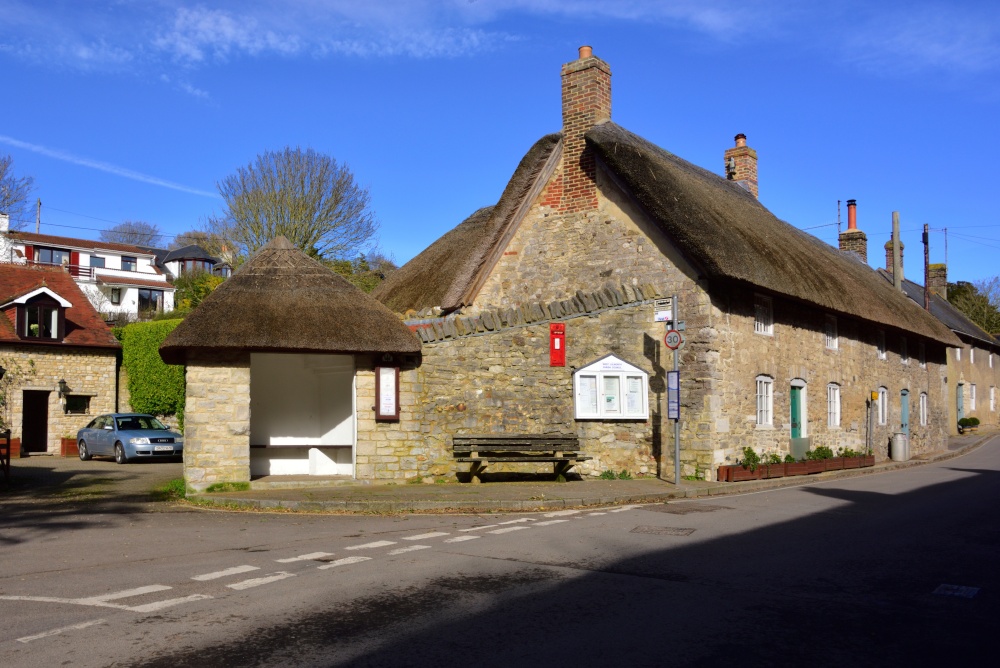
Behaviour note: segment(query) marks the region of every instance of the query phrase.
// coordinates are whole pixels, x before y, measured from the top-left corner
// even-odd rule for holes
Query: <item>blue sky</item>
[[[921,225],[947,229],[949,279],[974,280],[999,274],[1000,220],[997,210],[1000,116],[1000,2],[949,1],[625,0],[328,0],[192,2],[185,0],[0,0],[0,152],[13,156],[17,173],[35,177],[45,233],[96,239],[98,230],[128,219],[150,221],[170,235],[193,229],[222,208],[214,184],[265,150],[308,146],[347,164],[371,193],[383,250],[402,264],[479,207],[495,202],[522,155],[538,137],[560,128],[559,70],[586,43],[612,67],[612,114],[614,121],[696,164],[721,173],[723,152],[741,131],[759,154],[760,200],[780,218],[836,244],[837,200],[857,199],[859,226],[868,234],[870,264],[881,265],[894,209],[900,211],[908,276],[922,282]],[[945,233],[932,232],[931,261],[945,261]]]

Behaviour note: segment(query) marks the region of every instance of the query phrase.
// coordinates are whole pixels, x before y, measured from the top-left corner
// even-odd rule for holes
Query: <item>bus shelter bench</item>
[[[565,482],[565,475],[576,462],[587,461],[593,457],[579,454],[579,440],[577,436],[555,435],[506,434],[508,435],[482,435],[456,436],[452,438],[454,455],[457,461],[470,463],[470,482],[480,483],[482,474],[490,462],[507,463],[528,463],[549,462],[553,463],[553,472],[556,480]]]

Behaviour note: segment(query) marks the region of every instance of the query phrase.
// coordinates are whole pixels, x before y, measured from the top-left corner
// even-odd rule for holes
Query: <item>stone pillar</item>
[[[249,450],[250,418],[250,354],[234,354],[188,359],[186,369],[186,386],[184,476],[187,486],[200,492],[215,483],[228,482],[248,482],[250,478],[250,454]]]

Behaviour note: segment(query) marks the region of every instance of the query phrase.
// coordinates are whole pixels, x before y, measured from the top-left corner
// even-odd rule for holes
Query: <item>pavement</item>
[[[197,506],[234,510],[294,512],[395,514],[410,513],[479,513],[536,511],[630,504],[661,503],[673,500],[741,493],[794,486],[903,469],[961,456],[999,434],[999,429],[950,437],[946,450],[926,454],[906,462],[885,461],[868,468],[833,471],[820,474],[734,483],[683,480],[680,485],[656,478],[638,478],[630,480],[572,479],[568,482],[540,481],[524,475],[520,481],[498,473],[481,484],[458,483],[432,484],[377,484],[339,479],[265,479],[252,482],[250,490],[191,494],[187,498]],[[150,511],[172,498],[163,492],[164,485],[183,477],[181,463],[146,462],[123,465],[101,460],[82,462],[75,458],[34,456],[12,460],[11,480],[5,483],[0,477],[0,503],[63,502],[119,502],[141,503]]]

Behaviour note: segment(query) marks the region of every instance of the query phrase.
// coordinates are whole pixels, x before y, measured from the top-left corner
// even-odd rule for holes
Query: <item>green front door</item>
[[[792,386],[790,394],[791,412],[791,438],[795,439],[802,437],[801,400],[802,387]]]

